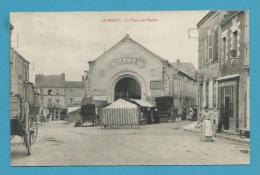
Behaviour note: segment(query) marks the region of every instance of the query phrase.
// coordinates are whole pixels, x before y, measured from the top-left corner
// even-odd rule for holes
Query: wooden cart
[[[10,98],[10,113],[11,133],[11,139],[15,136],[19,136],[23,138],[24,144],[27,150],[28,155],[30,155],[31,151],[31,146],[35,141],[37,137],[38,133],[38,129],[37,122],[35,115],[34,116],[31,110],[30,112],[30,106],[29,102],[25,100],[19,95],[11,95]],[[35,108],[35,106],[31,106],[31,108]]]

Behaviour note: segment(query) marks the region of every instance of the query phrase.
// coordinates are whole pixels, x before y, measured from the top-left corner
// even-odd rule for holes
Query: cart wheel
[[[31,152],[31,142],[29,126],[30,122],[29,111],[29,106],[28,102],[24,102],[24,109],[23,111],[24,117],[23,116],[24,121],[24,131],[25,129],[24,138],[24,142],[29,156]]]
[[[24,135],[24,141],[27,151],[28,155],[30,155],[31,151],[31,141],[30,134],[28,133]]]
[[[29,129],[29,133],[31,144],[34,144],[37,138],[38,134],[38,127],[37,122],[35,118],[36,117],[30,117],[30,119],[29,124],[30,122]]]

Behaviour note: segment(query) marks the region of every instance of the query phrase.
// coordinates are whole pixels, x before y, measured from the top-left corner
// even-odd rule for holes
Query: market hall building
[[[169,63],[169,61],[158,56],[135,41],[127,34],[126,34],[124,38],[93,61],[89,61],[89,69],[86,76],[85,85],[87,97],[91,97],[95,101],[104,101],[108,103],[112,103],[119,98],[131,98],[138,99],[155,104],[154,99],[161,96],[173,96],[174,98],[173,103],[175,108],[178,108],[180,113],[183,105],[189,107],[196,105],[197,97],[196,70],[191,63],[181,63],[179,60],[175,63]]]

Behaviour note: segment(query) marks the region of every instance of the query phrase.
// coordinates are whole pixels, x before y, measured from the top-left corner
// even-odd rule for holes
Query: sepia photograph
[[[248,10],[234,11],[219,11],[205,10],[203,11],[116,11],[105,12],[10,12],[10,157],[10,166],[79,166],[166,165],[250,165],[250,83],[249,34],[249,14]]]

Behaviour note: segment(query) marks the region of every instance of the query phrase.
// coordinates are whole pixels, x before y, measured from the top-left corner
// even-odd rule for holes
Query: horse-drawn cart
[[[25,100],[19,95],[11,95],[10,98],[10,110],[11,130],[11,139],[15,136],[19,136],[23,138],[24,143],[27,150],[28,155],[30,155],[31,151],[31,146],[35,141],[37,137],[38,133],[38,129],[37,122],[35,115],[32,115],[32,109],[30,112],[30,106],[29,102]],[[31,106],[31,108],[38,108],[35,106]]]
[[[81,117],[81,125],[82,127],[84,123],[87,122],[92,122],[92,126],[96,125],[97,117],[96,113],[96,109],[95,104],[86,104],[84,105],[83,106],[82,104],[80,113]]]

